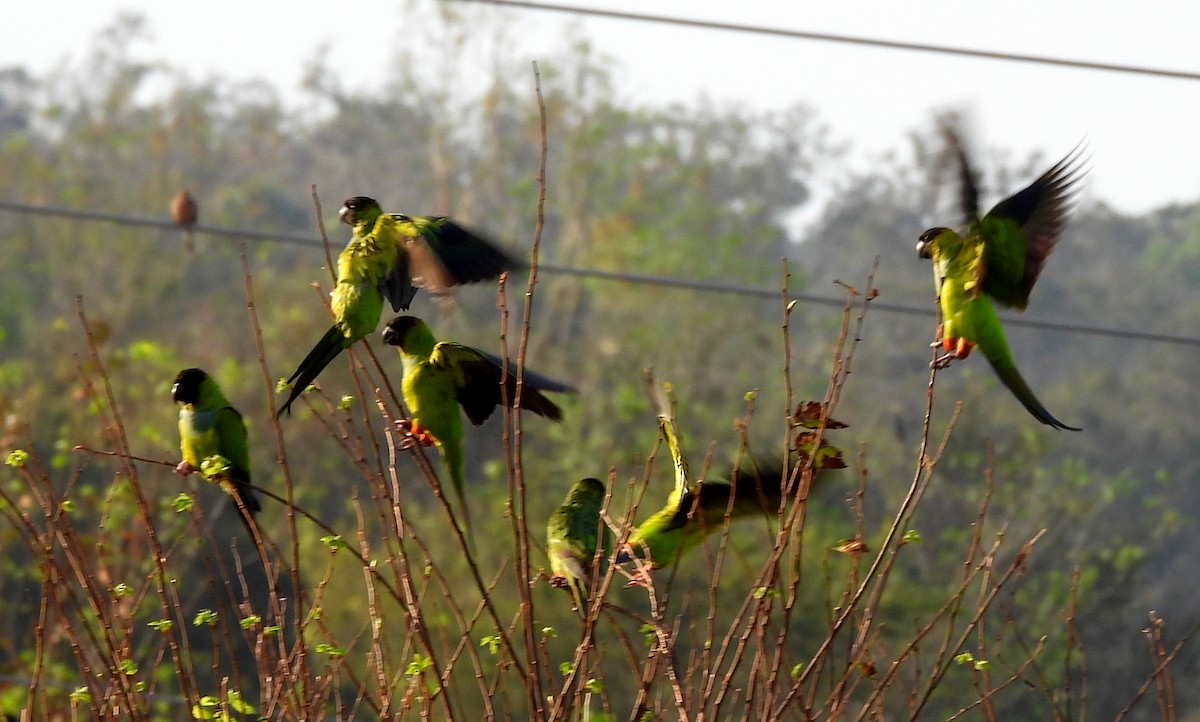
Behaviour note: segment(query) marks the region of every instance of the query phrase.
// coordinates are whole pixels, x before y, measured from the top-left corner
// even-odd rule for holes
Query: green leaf
[[[219,455],[211,455],[202,461],[200,467],[201,474],[207,479],[226,474],[231,469],[231,463],[226,457]]]
[[[343,539],[340,535],[325,535],[320,538],[320,541],[333,551],[335,551],[340,548],[349,550],[352,548]]]
[[[29,458],[29,453],[21,449],[11,451],[6,460],[6,464],[15,468],[21,468],[25,466]]]
[[[183,512],[191,510],[193,503],[192,497],[187,492],[180,492],[171,502],[172,508],[177,513]]]
[[[256,714],[255,708],[244,700],[239,692],[235,690],[230,690],[227,696],[227,700],[230,707],[239,714],[248,715]]]
[[[406,665],[405,674],[410,677],[416,677],[432,665],[432,661],[430,657],[422,655],[414,652],[412,661]]]
[[[209,609],[202,609],[194,616],[193,625],[196,626],[207,625],[211,627],[216,625],[218,618],[218,613]]]

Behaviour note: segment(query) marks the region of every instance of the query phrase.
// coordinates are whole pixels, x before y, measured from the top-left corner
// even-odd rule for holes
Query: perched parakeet
[[[605,495],[605,486],[596,478],[585,478],[575,484],[559,507],[551,515],[547,524],[547,554],[556,585],[567,587],[573,596],[576,608],[582,612],[587,609],[588,585],[598,540],[607,549],[611,543],[607,527],[602,523],[600,515]]]
[[[490,354],[454,342],[439,342],[422,319],[410,316],[400,316],[390,320],[382,331],[385,344],[397,347],[403,364],[402,395],[411,416],[410,434],[421,443],[435,445],[447,466],[464,515],[466,511],[464,488],[463,423],[458,409],[460,405],[473,425],[481,425],[501,402],[502,360]],[[554,421],[561,420],[562,410],[541,392],[574,392],[571,387],[526,369],[523,373],[521,408]],[[505,387],[508,406],[514,406],[517,382],[515,364],[509,364]]]
[[[675,488],[664,506],[636,527],[628,537],[626,550],[617,561],[625,561],[631,555],[648,560],[654,569],[669,567],[708,536],[723,529],[727,518],[731,521],[756,516],[775,517],[782,499],[782,485],[786,479],[779,465],[765,465],[756,469],[741,468],[731,481],[702,481]]]
[[[175,472],[183,476],[200,469],[205,459],[214,456],[223,457],[228,463],[228,468],[214,477],[226,493],[237,496],[251,517],[261,510],[260,503],[250,486],[250,466],[248,457],[247,434],[242,416],[230,403],[214,380],[200,368],[190,368],[178,372],[172,387],[172,399],[180,405],[179,418],[180,444],[182,459]],[[238,515],[249,528],[249,523],[239,511]]]
[[[419,286],[436,293],[443,292],[451,286],[495,277],[517,264],[497,247],[446,218],[384,214],[375,199],[360,196],[347,199],[339,212],[339,219],[353,228],[351,240],[337,259],[337,282],[331,294],[334,323],[286,382],[291,385],[289,396],[277,413],[290,412],[291,404],[343,350],[375,331],[381,317],[385,297],[394,311],[407,310]]]
[[[977,345],[999,378],[1033,416],[1041,422],[1058,429],[1080,430],[1060,422],[1040,403],[1015,366],[992,300],[1019,310],[1025,310],[1032,289],[1064,229],[1070,204],[1081,175],[1079,151],[1072,152],[1025,188],[1000,202],[985,215],[979,218],[977,185],[960,137],[953,127],[944,128],[960,171],[961,203],[967,226],[960,232],[938,226],[922,233],[917,248],[920,257],[932,260],[942,316],[939,341],[948,353],[938,363],[944,365],[954,358],[963,359]]]

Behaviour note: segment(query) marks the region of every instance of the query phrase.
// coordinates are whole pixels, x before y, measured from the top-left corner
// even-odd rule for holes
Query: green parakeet
[[[495,277],[516,264],[504,251],[447,218],[384,214],[375,199],[360,196],[347,199],[339,212],[339,219],[353,228],[351,240],[337,259],[337,282],[330,296],[334,323],[286,382],[291,385],[289,397],[276,413],[290,412],[292,403],[343,350],[375,331],[381,317],[385,297],[394,311],[407,310],[419,286],[436,293],[444,292],[451,286]]]
[[[562,503],[551,515],[547,524],[547,554],[556,586],[566,586],[573,596],[576,608],[582,612],[587,609],[588,585],[598,540],[606,550],[611,544],[608,530],[601,520],[600,515],[605,495],[605,486],[596,478],[584,478],[573,486]]]
[[[188,368],[177,373],[172,388],[172,399],[180,405],[179,418],[180,445],[182,460],[175,471],[182,476],[201,469],[203,462],[210,457],[221,456],[228,462],[228,468],[213,477],[227,494],[238,497],[251,517],[261,510],[261,505],[251,488],[246,428],[242,416],[230,403],[214,380],[200,368]],[[239,511],[238,515],[249,528],[249,522]]]
[[[731,481],[699,481],[673,490],[664,506],[636,527],[628,536],[626,551],[617,559],[624,562],[631,555],[648,560],[654,569],[669,567],[708,536],[723,529],[727,518],[731,521],[758,516],[766,518],[774,517],[782,500],[783,469],[777,465],[763,465],[756,469],[741,468]]]
[[[1055,428],[1079,431],[1055,418],[1038,400],[1015,366],[993,301],[1024,311],[1031,291],[1065,227],[1069,206],[1081,175],[1079,151],[1072,152],[1022,190],[1001,201],[984,216],[978,216],[978,188],[963,145],[954,127],[943,127],[959,169],[962,209],[967,223],[961,233],[941,226],[923,232],[916,248],[920,257],[932,260],[942,316],[939,341],[948,353],[937,361],[941,365],[965,357],[977,345],[1001,381],[1036,419]]]
[[[463,422],[458,409],[460,405],[473,425],[481,425],[501,402],[502,360],[490,354],[454,342],[439,342],[422,319],[410,316],[400,316],[390,320],[382,331],[385,344],[397,347],[403,364],[402,395],[411,416],[410,434],[420,443],[435,445],[447,466],[464,515],[466,511],[464,492]],[[523,373],[521,408],[554,421],[561,421],[561,409],[541,392],[573,392],[573,388],[526,369]],[[515,364],[510,364],[506,380],[506,400],[511,407],[515,401],[516,385]]]

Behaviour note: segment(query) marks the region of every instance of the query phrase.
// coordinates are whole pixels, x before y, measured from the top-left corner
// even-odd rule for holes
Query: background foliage
[[[41,78],[14,67],[0,71],[0,184],[7,200],[157,218],[182,186],[200,200],[202,224],[317,237],[310,186],[316,184],[332,245],[345,239],[333,216],[342,197],[368,193],[396,211],[449,214],[525,250],[535,227],[539,129],[530,71],[504,59],[501,27],[485,93],[456,95],[456,80],[479,71],[456,59],[470,24],[448,11],[429,21],[370,92],[349,93],[317,55],[304,99],[289,106],[271,86],[194,79],[136,56],[142,21],[124,16],[96,38],[85,60]],[[371,448],[384,442],[371,397],[357,397],[350,412],[302,411],[283,425],[287,465],[281,466],[269,414],[277,399],[260,369],[237,243],[200,234],[198,251],[187,255],[174,232],[0,210],[0,450],[28,449],[45,468],[42,477],[14,467],[3,472],[10,525],[0,526],[0,672],[25,680],[35,657],[31,632],[45,616],[44,568],[19,532],[21,513],[38,518],[39,487],[70,495],[82,538],[119,551],[126,567],[104,566],[101,586],[148,584],[144,540],[131,532],[137,498],[124,464],[70,451],[75,445],[111,449],[117,409],[133,454],[172,462],[178,453],[169,382],[180,368],[197,365],[212,372],[248,419],[257,484],[281,494],[291,478],[296,502],[349,540],[380,491],[370,472],[384,467]],[[1005,607],[1034,639],[1047,635],[1047,686],[1078,683],[1084,668],[1068,658],[1069,589],[1078,586],[1074,621],[1086,656],[1087,706],[1104,717],[1115,716],[1152,672],[1143,630],[1150,609],[1167,621],[1168,639],[1195,624],[1196,462],[1191,429],[1198,407],[1192,347],[1014,328],[1009,336],[1021,368],[1050,410],[1085,433],[1056,435],[1034,423],[975,359],[939,376],[933,428],[941,428],[958,400],[965,406],[927,495],[911,522],[925,541],[905,547],[880,606],[885,638],[897,646],[954,591],[989,473],[995,483],[985,531],[1024,540],[1046,529]],[[928,269],[911,248],[931,219],[928,128],[867,175],[849,178],[803,233],[793,221],[810,200],[814,172],[839,167],[836,136],[808,106],[766,115],[701,99],[686,107],[637,107],[622,101],[610,78],[611,64],[575,37],[541,65],[550,144],[543,263],[779,288],[787,256],[791,290],[836,296],[835,278],[859,285],[878,257],[875,281],[885,301],[932,305]],[[723,468],[738,449],[746,392],[757,391],[745,438],[756,453],[772,454],[784,436],[786,405],[779,301],[543,272],[533,307],[529,365],[580,388],[559,427],[532,418],[524,426],[523,474],[533,535],[574,479],[612,475],[617,509],[655,447],[656,425],[641,381],[647,365],[675,386],[690,447]],[[872,311],[836,416],[852,425],[836,439],[854,466],[815,487],[803,537],[818,551],[854,535],[861,519],[868,547],[878,543],[912,478],[922,427],[933,319]],[[1194,204],[1128,218],[1092,202],[1079,209],[1036,292],[1033,313],[1090,324],[1188,333],[1200,316],[1200,226]],[[320,248],[254,241],[245,244],[269,380],[285,375],[328,324],[320,298],[329,285]],[[206,579],[233,576],[228,540],[241,530],[214,489],[190,481],[209,520],[192,524],[172,506],[182,487],[166,466],[142,465],[136,479],[163,539],[189,549],[213,522],[212,544],[175,569],[189,584],[179,603],[184,615],[229,603]],[[830,307],[801,304],[791,315],[790,369],[795,399],[823,396],[842,317]],[[499,423],[469,435],[475,538],[512,536]],[[405,510],[452,589],[475,588],[416,464],[398,460]],[[420,296],[415,307],[440,336],[495,350],[499,333],[495,288],[464,288],[451,312]],[[361,567],[321,545],[321,530],[299,522],[296,539],[305,574],[278,583],[362,590]],[[792,635],[821,634],[846,566],[838,555],[813,552]],[[735,528],[717,596],[734,606],[762,563],[763,525]],[[570,659],[576,622],[565,597],[542,582],[532,588],[540,622],[563,633],[546,642],[548,660]],[[324,595],[321,624],[332,641],[364,635],[366,591]],[[697,559],[677,571],[671,615],[702,620],[712,570]],[[997,149],[981,158],[991,199],[1011,191],[1052,158],[1011,159]],[[217,685],[231,656],[244,672],[256,664],[240,638],[207,639],[193,630],[192,649]],[[49,634],[46,706],[66,704],[59,691],[82,684],[64,635]],[[1010,718],[1045,717],[1050,701],[1016,693],[997,697]],[[357,389],[344,362],[323,373],[321,391],[334,402]],[[978,682],[950,675],[934,707],[948,716]],[[484,578],[511,568],[513,547],[480,548]],[[269,502],[260,520],[267,538],[289,539],[284,507]],[[637,689],[606,660],[610,699],[629,700]],[[656,505],[670,473],[661,463],[651,475],[646,505]],[[1172,669],[1193,676],[1200,657],[1186,649]],[[155,637],[142,625],[130,644],[132,659]],[[518,317],[524,278],[515,277],[506,296]],[[1177,689],[1179,709],[1195,709],[1200,691]],[[442,635],[454,627],[449,608],[430,616]],[[646,606],[636,591],[616,591],[615,604]],[[256,676],[246,672],[234,687],[252,698]],[[399,363],[377,347],[385,372],[398,379]],[[248,580],[261,572],[239,538]],[[162,666],[163,699],[181,694]],[[85,309],[96,353],[89,351],[78,308]],[[856,472],[869,478],[856,516]],[[499,599],[500,617],[515,614],[516,599]],[[97,389],[110,379],[115,407]],[[19,682],[8,707],[27,701]],[[467,719],[476,703],[456,699]]]

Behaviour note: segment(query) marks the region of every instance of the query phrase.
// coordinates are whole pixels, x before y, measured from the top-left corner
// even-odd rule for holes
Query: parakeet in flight
[[[740,468],[731,481],[702,481],[675,487],[664,506],[636,527],[628,537],[626,551],[618,556],[618,561],[626,561],[631,555],[648,560],[654,570],[671,566],[686,553],[700,544],[707,536],[724,528],[727,516],[730,521],[752,517],[773,518],[778,511],[782,498],[782,484],[786,481],[781,466],[768,464],[757,468]]]
[[[173,401],[180,405],[179,418],[180,446],[182,459],[175,471],[182,476],[200,470],[205,459],[215,456],[223,457],[228,463],[228,468],[213,476],[226,493],[237,496],[251,517],[261,510],[260,503],[250,486],[250,466],[248,457],[247,434],[242,416],[230,403],[214,380],[200,368],[188,368],[177,373],[172,388]],[[239,511],[238,515],[249,528],[249,522]]]
[[[1079,148],[1066,156],[1022,190],[1001,201],[984,216],[978,215],[978,187],[957,129],[947,124],[943,128],[959,170],[961,191],[960,200],[966,224],[960,233],[945,227],[930,228],[921,235],[917,248],[920,257],[932,260],[942,316],[939,341],[948,353],[936,362],[940,365],[965,357],[977,345],[1001,381],[1036,419],[1057,429],[1080,430],[1057,420],[1038,400],[1016,368],[992,300],[1021,311],[1026,308],[1031,291],[1065,227],[1071,202],[1082,174]]]
[[[504,251],[447,218],[385,214],[375,199],[359,196],[346,200],[339,212],[339,219],[353,228],[351,240],[337,259],[337,282],[330,297],[335,322],[286,382],[291,385],[289,396],[277,413],[290,412],[292,403],[343,350],[375,331],[381,317],[385,297],[394,311],[407,310],[419,286],[433,293],[443,292],[452,286],[495,277],[517,265]]]
[[[605,496],[605,487],[597,478],[585,478],[573,485],[563,502],[551,515],[547,524],[547,554],[556,585],[567,587],[572,594],[576,607],[581,613],[587,611],[588,585],[598,540],[605,549],[611,545],[608,529],[599,517]]]
[[[488,353],[454,342],[439,342],[422,319],[410,316],[399,316],[388,321],[382,334],[385,344],[397,347],[403,364],[402,395],[411,417],[410,435],[420,443],[435,445],[447,466],[464,516],[467,510],[464,494],[463,422],[458,409],[460,405],[473,425],[481,425],[501,402],[502,360]],[[572,387],[525,369],[523,373],[521,408],[554,421],[561,420],[562,410],[541,392],[574,392]],[[515,405],[516,383],[515,364],[510,364],[505,382],[507,404]]]

